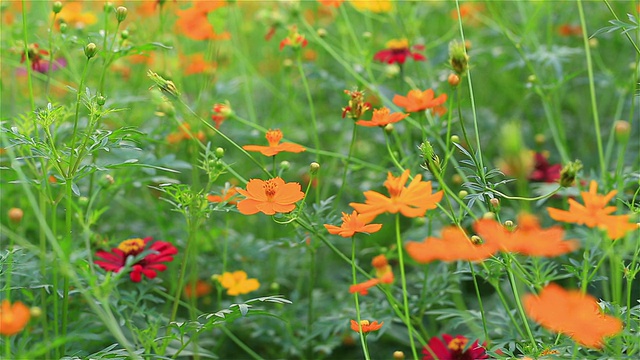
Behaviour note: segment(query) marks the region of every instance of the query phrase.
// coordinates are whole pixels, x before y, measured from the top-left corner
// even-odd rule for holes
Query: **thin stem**
[[[504,254],[506,263],[505,262],[505,267],[512,290],[518,311],[524,324],[527,334],[535,351],[537,351],[537,345],[527,320],[517,288],[516,280],[515,280],[511,266],[511,254]]]
[[[27,25],[26,7],[27,0],[22,0],[22,23],[23,27],[22,29],[23,33],[24,49],[26,59],[27,75],[27,81],[29,93],[30,107],[32,112],[36,111],[35,110],[35,99],[33,91],[32,76],[31,59],[29,59],[29,47]],[[37,125],[34,117],[34,129],[37,129]]]
[[[334,208],[338,208],[344,188],[346,184],[346,179],[349,167],[350,160],[353,154],[353,151],[355,147],[356,138],[357,134],[357,125],[353,122],[353,127],[351,141],[349,148],[349,150],[345,164],[340,187],[338,191],[334,205]]]
[[[354,297],[356,312],[356,319],[359,325],[360,330],[359,335],[362,349],[366,360],[370,360],[370,356],[368,350],[365,334],[361,330],[361,316],[358,295],[358,291],[354,292]],[[354,287],[357,283],[357,278],[355,265],[356,263],[355,259],[356,249],[355,237],[352,236],[352,254],[351,258],[352,266],[352,277]]]
[[[310,254],[309,278],[308,297],[307,326],[307,337],[310,339],[307,345],[308,358],[313,359],[313,339],[311,336],[313,328],[314,315],[313,292],[315,284],[316,272],[316,251],[312,241],[308,247]]]
[[[606,164],[604,158],[604,153],[600,128],[600,123],[596,99],[595,84],[589,41],[587,34],[587,30],[583,7],[582,4],[582,0],[577,0],[581,28],[583,29],[583,42],[587,64],[587,71],[589,82],[591,109],[593,115],[594,127],[596,134],[596,141],[601,171],[601,176],[605,179],[606,171]]]
[[[470,268],[476,294],[480,310],[481,317],[482,321],[485,340],[487,343],[487,347],[491,346],[490,345],[490,338],[488,332],[487,324],[482,299],[473,265],[469,260],[468,264]]]
[[[77,93],[74,121],[73,130],[71,138],[71,142],[69,158],[69,164],[67,174],[67,178],[73,178],[72,174],[73,168],[73,156],[75,148],[76,142],[76,138],[78,126],[79,118],[79,111],[81,100],[82,93],[84,92],[83,88],[88,69],[90,58],[87,58],[78,88]]]
[[[404,265],[403,252],[403,245],[400,232],[400,214],[396,213],[395,224],[396,241],[398,253],[398,258],[401,276],[401,282],[403,299],[403,303],[406,321],[407,328],[412,352],[414,359],[418,359],[417,352],[413,337],[413,333],[414,331],[410,316],[408,300],[406,278]]]

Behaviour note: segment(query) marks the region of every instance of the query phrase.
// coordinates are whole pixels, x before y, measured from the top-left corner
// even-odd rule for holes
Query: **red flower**
[[[134,264],[130,273],[130,277],[133,282],[140,282],[143,275],[151,279],[157,277],[157,271],[164,271],[168,267],[163,263],[173,261],[173,255],[177,254],[177,250],[171,243],[160,241],[156,241],[149,248],[152,252]],[[106,271],[118,272],[125,267],[128,256],[135,256],[147,249],[147,245],[153,240],[150,236],[143,239],[138,238],[126,240],[119,244],[118,248],[113,248],[111,252],[101,251],[96,252],[96,256],[102,259],[94,262]]]
[[[469,339],[461,335],[452,336],[447,334],[443,334],[444,343],[440,338],[436,337],[431,338],[427,347],[423,348],[423,354],[425,355],[421,360],[431,360],[435,359],[448,360],[466,360],[487,359],[488,357],[483,346],[480,346],[477,339],[470,347],[465,349]]]
[[[557,182],[560,178],[561,164],[550,165],[546,157],[542,153],[536,152],[534,155],[534,168],[533,172],[529,175],[528,180],[535,182],[543,182],[550,183]]]
[[[233,114],[232,110],[229,103],[215,103],[212,109],[213,114],[211,118],[215,124],[215,126],[218,130],[223,121],[228,117]]]
[[[421,54],[413,52],[411,50],[407,39],[392,39],[385,44],[387,48],[378,52],[374,56],[375,60],[389,64],[397,63],[401,65],[406,61],[407,57],[412,57],[416,61],[425,61],[426,57]],[[420,45],[416,46],[413,46],[413,49],[422,50],[424,47]]]
[[[288,36],[280,42],[279,48],[281,52],[285,46],[290,46],[295,49],[300,48],[307,46],[308,42],[305,37],[298,32],[297,27],[294,25],[290,27]]]
[[[50,70],[56,70],[65,67],[67,63],[65,59],[61,58],[56,60],[50,65],[48,60],[43,59],[43,55],[49,55],[48,51],[40,49],[38,44],[34,43],[28,46],[27,53],[23,52],[21,56],[21,63],[23,63],[28,59],[31,67],[34,71],[42,73],[46,73]]]

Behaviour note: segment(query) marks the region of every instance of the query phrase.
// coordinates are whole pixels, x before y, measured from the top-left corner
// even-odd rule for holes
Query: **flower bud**
[[[457,41],[452,41],[449,46],[449,62],[454,71],[458,74],[461,74],[466,72],[468,68],[469,57],[466,52],[465,45]]]
[[[468,192],[465,190],[461,190],[460,192],[459,190],[458,197],[462,199],[464,199],[467,195],[468,197]]]
[[[452,135],[450,139],[451,141],[451,142],[455,143],[459,143],[460,141],[460,139],[458,135]]]
[[[629,139],[631,131],[631,127],[629,123],[629,122],[622,120],[617,120],[614,124],[614,130],[616,138],[617,141],[623,144],[627,143]]]
[[[470,239],[473,244],[475,245],[479,245],[483,243],[483,242],[482,238],[477,235],[473,235]]]
[[[393,359],[396,360],[403,360],[405,359],[405,355],[404,352],[400,351],[395,351],[393,354]]]
[[[176,97],[180,95],[180,93],[175,85],[172,81],[165,79],[156,73],[148,69],[147,75],[155,84],[157,87],[165,93]]]
[[[103,7],[103,11],[106,12],[110,12],[113,8],[113,4],[110,2],[106,2]]]
[[[282,65],[284,66],[282,67],[289,68],[293,66],[293,61],[290,59],[288,58],[284,60]]]
[[[97,52],[97,48],[96,44],[91,42],[86,45],[84,49],[84,53],[87,58],[88,59],[89,59],[93,58],[96,54]]]
[[[103,106],[105,104],[106,100],[106,98],[104,96],[100,95],[98,95],[96,99],[96,102],[99,106]]]
[[[84,196],[82,196],[78,198],[78,201],[79,205],[84,206],[86,206],[89,202],[89,201],[88,197]]]
[[[365,39],[370,39],[372,37],[372,33],[367,31],[367,32],[362,33],[362,38]]]
[[[492,198],[490,199],[490,203],[491,211],[493,211],[495,213],[499,212],[500,208],[500,202],[498,198]]]
[[[63,34],[65,34],[67,32],[68,26],[66,23],[61,23],[59,27],[60,32]]]
[[[280,288],[280,284],[276,282],[272,282],[269,287],[270,290],[273,291],[279,291]]]
[[[591,48],[596,48],[599,44],[597,38],[591,38],[588,43]]]
[[[105,176],[100,179],[99,183],[102,188],[107,188],[115,183],[114,179],[110,174],[106,174]]]
[[[458,174],[454,174],[451,179],[453,183],[453,184],[458,185],[462,184],[463,180],[462,176]]]
[[[504,222],[504,226],[507,230],[512,231],[514,228],[514,224],[512,220],[508,220]]]
[[[38,318],[42,315],[42,311],[40,307],[34,306],[30,308],[30,314],[32,318]]]
[[[450,86],[455,87],[460,84],[460,78],[457,74],[451,73],[449,75],[447,80]]]
[[[123,30],[121,33],[121,39],[123,40],[127,40],[129,37],[129,31],[127,30]]]
[[[492,220],[495,219],[495,213],[491,212],[487,212],[483,214],[482,219]]]
[[[320,168],[320,164],[316,162],[312,162],[310,165],[310,174],[312,175],[316,175]]]
[[[61,9],[62,11],[63,4],[59,1],[57,1],[53,3],[52,7],[52,11],[56,14],[60,13]]]
[[[280,164],[280,169],[283,171],[287,171],[290,167],[290,162],[286,161],[282,161]]]
[[[327,36],[327,32],[326,29],[322,28],[318,28],[320,29],[317,29],[317,35],[322,38],[326,37]]]
[[[541,145],[545,143],[546,142],[546,138],[544,134],[540,134],[540,133],[535,135],[534,140],[537,143],[535,144]]]
[[[24,213],[22,209],[18,208],[10,208],[8,212],[8,216],[10,221],[14,223],[20,223],[23,217]]]
[[[578,172],[583,168],[582,164],[580,160],[576,160],[569,163],[562,168],[560,176],[560,186],[565,187],[571,187],[574,182]]]
[[[128,12],[127,8],[123,6],[119,6],[116,10],[116,18],[119,23],[120,23],[126,19]]]
[[[216,148],[214,153],[216,157],[217,158],[219,159],[224,157],[225,151],[223,148],[219,147],[217,148]]]
[[[537,76],[532,74],[527,77],[527,82],[532,83],[536,82],[537,80]]]
[[[435,153],[433,148],[429,141],[425,141],[418,147],[421,152],[421,156],[424,160],[423,164],[420,166],[426,169],[437,175],[441,173],[441,166],[439,157]]]

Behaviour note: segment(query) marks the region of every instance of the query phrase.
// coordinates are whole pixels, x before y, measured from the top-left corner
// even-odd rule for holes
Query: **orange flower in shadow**
[[[65,2],[61,10],[57,15],[56,28],[59,29],[59,23],[67,23],[70,27],[79,28],[83,28],[86,26],[91,25],[96,23],[98,19],[94,13],[90,12],[82,12],[83,3],[75,2]]]
[[[442,199],[443,191],[439,191],[432,194],[432,186],[430,181],[424,182],[420,174],[416,176],[405,189],[405,185],[409,177],[410,170],[405,170],[400,177],[394,177],[389,171],[387,179],[384,183],[391,197],[387,197],[375,191],[365,191],[364,195],[366,199],[365,203],[350,203],[350,206],[354,208],[365,222],[372,221],[376,216],[386,212],[395,214],[399,212],[405,216],[410,217],[419,217],[424,215],[427,210],[436,208],[436,204]]]
[[[229,33],[225,32],[221,34],[217,34],[208,19],[208,13],[227,4],[225,1],[198,1],[191,7],[185,10],[177,10],[176,13],[178,17],[176,25],[180,33],[193,40],[226,40],[230,38]]]
[[[181,123],[179,127],[178,131],[171,133],[167,135],[166,140],[169,144],[177,144],[185,140],[194,138],[202,142],[206,137],[203,131],[199,131],[195,133],[192,131],[190,125],[187,123]]]
[[[381,126],[382,127],[386,126],[387,124],[399,122],[401,120],[409,116],[409,114],[399,113],[401,112],[394,113],[390,113],[390,109],[383,107],[379,109],[374,109],[373,116],[371,120],[359,120],[355,123],[358,125],[369,127]]]
[[[446,262],[450,262],[462,260],[471,261],[482,261],[492,256],[497,250],[496,246],[488,243],[476,244],[471,240],[463,230],[458,227],[452,226],[442,228],[441,235],[441,239],[433,237],[428,237],[422,242],[409,242],[404,246],[410,257],[419,263],[424,264],[438,260]]]
[[[185,76],[197,74],[214,74],[217,66],[216,62],[205,60],[203,53],[196,53],[196,54],[185,56],[181,56],[181,62],[185,68],[184,73]]]
[[[301,187],[299,183],[286,183],[279,177],[265,181],[258,179],[252,179],[248,182],[246,190],[240,189],[236,190],[241,194],[247,198],[237,203],[237,207],[241,214],[250,215],[260,212],[269,215],[273,215],[276,213],[287,213],[295,210],[295,203],[303,198],[305,194],[301,191]]]
[[[378,331],[382,326],[384,322],[379,323],[376,321],[371,322],[367,320],[361,320],[359,325],[356,320],[351,320],[351,329],[356,332],[360,332],[360,326],[362,329],[362,333],[366,333],[374,331]]]
[[[269,129],[265,136],[269,144],[268,146],[250,145],[246,145],[242,148],[249,151],[259,152],[266,156],[274,156],[281,152],[290,152],[297,153],[302,152],[307,149],[302,146],[297,144],[291,143],[280,143],[283,136],[282,132],[278,129],[274,130]]]
[[[540,324],[545,328],[554,332],[566,334],[575,341],[589,348],[601,348],[605,337],[613,336],[622,331],[622,321],[612,316],[602,314],[596,299],[577,290],[565,290],[557,284],[551,283],[541,290],[538,295],[527,294],[522,298],[525,311],[529,317]]]
[[[410,112],[415,112],[432,108],[442,105],[447,99],[447,95],[443,94],[434,98],[435,95],[433,89],[428,89],[424,91],[414,89],[409,91],[406,97],[399,95],[395,95],[393,99],[393,103],[398,106],[405,108],[405,111]]]
[[[592,228],[597,226],[606,229],[610,239],[617,239],[624,236],[628,231],[632,231],[636,229],[637,225],[629,222],[629,215],[609,215],[617,209],[613,206],[606,206],[609,201],[614,197],[618,191],[614,190],[603,196],[597,194],[597,182],[592,180],[588,192],[580,192],[584,202],[584,206],[572,199],[569,199],[569,211],[552,208],[547,208],[551,218],[557,221],[580,224]]]
[[[0,308],[0,335],[11,336],[16,334],[23,330],[26,325],[29,321],[31,316],[29,307],[18,301],[12,304],[6,299],[2,301]]]
[[[559,26],[557,30],[559,35],[564,37],[575,36],[582,36],[582,27],[579,25],[563,24]]]
[[[561,227],[556,226],[546,229],[540,228],[539,221],[535,216],[528,214],[521,214],[518,218],[518,226],[514,231],[510,231],[493,219],[481,219],[474,224],[474,228],[486,243],[491,244],[502,251],[507,252],[519,253],[525,255],[533,256],[552,257],[559,256],[576,250],[579,246],[579,242],[575,240],[563,241],[564,231]]]
[[[215,279],[226,289],[228,295],[233,296],[244,294],[257,290],[260,286],[258,280],[253,278],[249,279],[246,272],[240,270],[232,273],[230,272],[226,272],[221,275],[215,276]]]
[[[207,196],[207,200],[210,202],[219,203],[225,203],[233,205],[234,205],[238,204],[236,200],[229,200],[233,198],[237,193],[238,195],[238,189],[235,187],[231,187],[227,189],[223,189],[223,191],[221,195],[213,195],[211,194]]]
[[[200,298],[212,292],[213,287],[209,282],[202,280],[198,279],[193,285],[191,284],[186,285],[183,292],[185,297],[189,299],[193,297]]]
[[[380,279],[376,278],[374,278],[367,281],[353,285],[350,286],[349,291],[351,293],[357,293],[361,295],[367,295],[370,288],[374,287],[380,283]]]
[[[376,270],[376,278],[371,279],[362,283],[351,285],[349,289],[349,293],[358,293],[361,295],[367,295],[369,289],[381,283],[384,284],[390,284],[394,282],[394,277],[392,269],[387,260],[385,255],[382,254],[375,257],[372,261],[372,265]]]
[[[343,212],[342,217],[343,222],[340,227],[328,224],[324,224],[324,227],[328,230],[330,234],[338,235],[346,238],[351,237],[355,235],[355,233],[374,233],[380,230],[383,224],[367,224],[367,222],[358,219],[358,213],[354,210],[351,215]]]

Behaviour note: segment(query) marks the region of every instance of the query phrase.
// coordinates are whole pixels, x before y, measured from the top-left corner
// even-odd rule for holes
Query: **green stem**
[[[309,279],[308,296],[309,300],[308,300],[307,323],[306,329],[307,337],[310,340],[306,346],[309,359],[313,359],[313,351],[314,347],[313,338],[311,335],[313,333],[314,311],[313,295],[313,291],[315,286],[316,270],[316,251],[314,247],[313,241],[312,240],[308,247],[310,254]]]
[[[594,127],[596,134],[596,141],[601,171],[601,176],[604,180],[606,173],[606,164],[604,158],[604,153],[600,128],[600,123],[596,99],[595,84],[592,61],[585,17],[582,4],[582,0],[577,0],[581,28],[583,29],[583,42],[587,64],[587,71],[589,82],[591,109],[593,115]]]
[[[511,261],[512,259],[510,254],[505,254],[505,269],[507,273],[510,285],[513,293],[517,308],[525,327],[525,329],[533,347],[534,351],[537,351],[537,345],[527,320],[517,288],[516,280],[515,280],[511,266]],[[510,309],[505,309],[508,311]]]
[[[47,74],[45,86],[45,99],[46,97],[48,100],[50,82],[51,78],[51,74],[53,63],[54,52],[52,40],[53,32],[54,25],[58,14],[54,12],[53,18],[49,30],[49,35],[48,39],[49,49],[49,61],[47,70]]]
[[[358,296],[358,292],[354,292],[354,297],[356,312],[356,319],[359,325],[359,335],[362,349],[366,360],[370,360],[370,356],[368,350],[365,334],[362,332],[361,321],[361,315]],[[355,259],[356,249],[355,237],[352,235],[352,254],[351,258],[352,266],[352,277],[354,287],[357,283],[357,278],[355,265],[356,263]]]
[[[407,328],[412,352],[414,359],[418,359],[417,352],[413,337],[414,330],[411,321],[408,300],[406,278],[404,265],[403,252],[403,245],[400,232],[400,215],[398,212],[395,219],[396,239],[397,248],[398,252],[398,258],[401,276],[401,282],[403,299],[403,303],[406,321]]]
[[[239,347],[254,359],[257,360],[261,360],[263,359],[260,355],[255,352],[248,346],[238,338],[228,329],[224,326],[221,326],[220,329]]]
[[[349,150],[345,164],[340,187],[337,194],[334,205],[334,209],[338,207],[341,199],[342,194],[346,184],[346,179],[349,167],[351,157],[352,157],[355,146],[357,133],[357,125],[353,122],[353,127],[351,141],[349,148]]]
[[[487,343],[487,347],[489,347],[491,341],[488,332],[487,324],[482,299],[473,265],[469,260],[468,264],[470,268],[474,285],[474,287],[479,305],[482,322],[485,339]]]
[[[83,88],[88,69],[90,58],[87,58],[83,71],[77,92],[76,105],[75,110],[73,130],[71,138],[71,142],[67,175],[66,178],[73,178],[72,174],[73,168],[73,155],[75,151],[77,130],[78,129],[79,115],[79,110],[81,101],[82,93],[84,92]]]
[[[31,110],[32,114],[35,110],[35,99],[33,91],[32,78],[31,60],[28,55],[29,51],[28,33],[27,24],[26,7],[27,0],[22,0],[22,29],[23,33],[24,49],[26,59],[27,81],[29,93],[29,97]],[[34,129],[37,129],[37,123],[34,117]],[[36,130],[36,135],[38,134]]]

